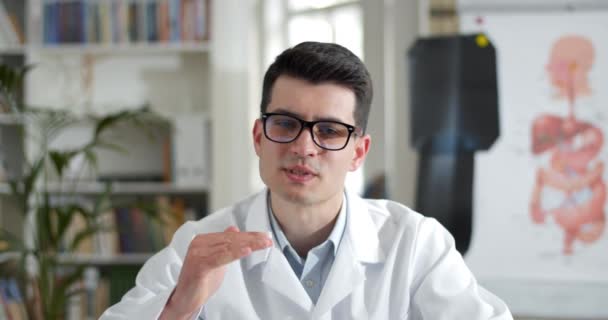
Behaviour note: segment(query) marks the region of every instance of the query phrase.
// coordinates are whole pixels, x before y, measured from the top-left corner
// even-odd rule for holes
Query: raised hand
[[[223,232],[197,235],[190,243],[177,284],[159,319],[189,319],[193,313],[198,311],[219,288],[223,280],[227,264],[247,256],[254,251],[270,247],[273,243],[266,233],[258,232],[241,232],[236,226],[231,226]]]

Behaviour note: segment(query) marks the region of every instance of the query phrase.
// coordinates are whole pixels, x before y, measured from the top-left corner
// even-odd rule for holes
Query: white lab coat
[[[222,285],[204,306],[205,319],[272,320],[298,319],[343,320],[347,319],[410,320],[450,320],[513,319],[504,302],[477,284],[455,247],[453,238],[436,220],[425,217],[396,202],[384,200],[366,200],[348,192],[348,209],[347,226],[334,262],[317,304],[313,304],[281,251],[276,247],[254,252],[249,256],[229,265]],[[176,283],[190,241],[196,234],[222,231],[230,225],[237,225],[241,230],[269,232],[270,228],[267,211],[266,190],[228,208],[223,209],[199,221],[186,223],[176,232],[170,245],[149,259],[138,273],[135,287],[124,296],[121,301],[107,310],[100,319],[157,319]]]

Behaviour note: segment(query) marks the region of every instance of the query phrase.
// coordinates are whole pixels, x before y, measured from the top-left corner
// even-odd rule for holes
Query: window
[[[326,42],[335,42],[348,48],[361,58],[363,58],[362,39],[363,41],[362,27],[361,6],[359,1],[333,0],[318,0],[314,1],[294,0],[287,0],[287,45],[291,46],[306,40]]]

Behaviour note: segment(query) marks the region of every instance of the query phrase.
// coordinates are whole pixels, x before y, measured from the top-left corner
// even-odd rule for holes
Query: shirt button
[[[305,281],[305,285],[309,288],[312,288],[315,284],[316,283],[312,280],[309,279]]]

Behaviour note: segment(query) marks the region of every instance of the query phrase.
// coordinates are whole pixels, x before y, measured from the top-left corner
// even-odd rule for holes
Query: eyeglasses
[[[323,149],[335,151],[340,150],[345,148],[349,141],[351,134],[360,134],[360,129],[354,126],[340,122],[327,120],[315,121],[306,121],[293,116],[277,113],[265,113],[261,116],[264,126],[264,135],[271,141],[279,143],[289,143],[296,140],[304,129],[309,127],[312,139],[316,145]]]

